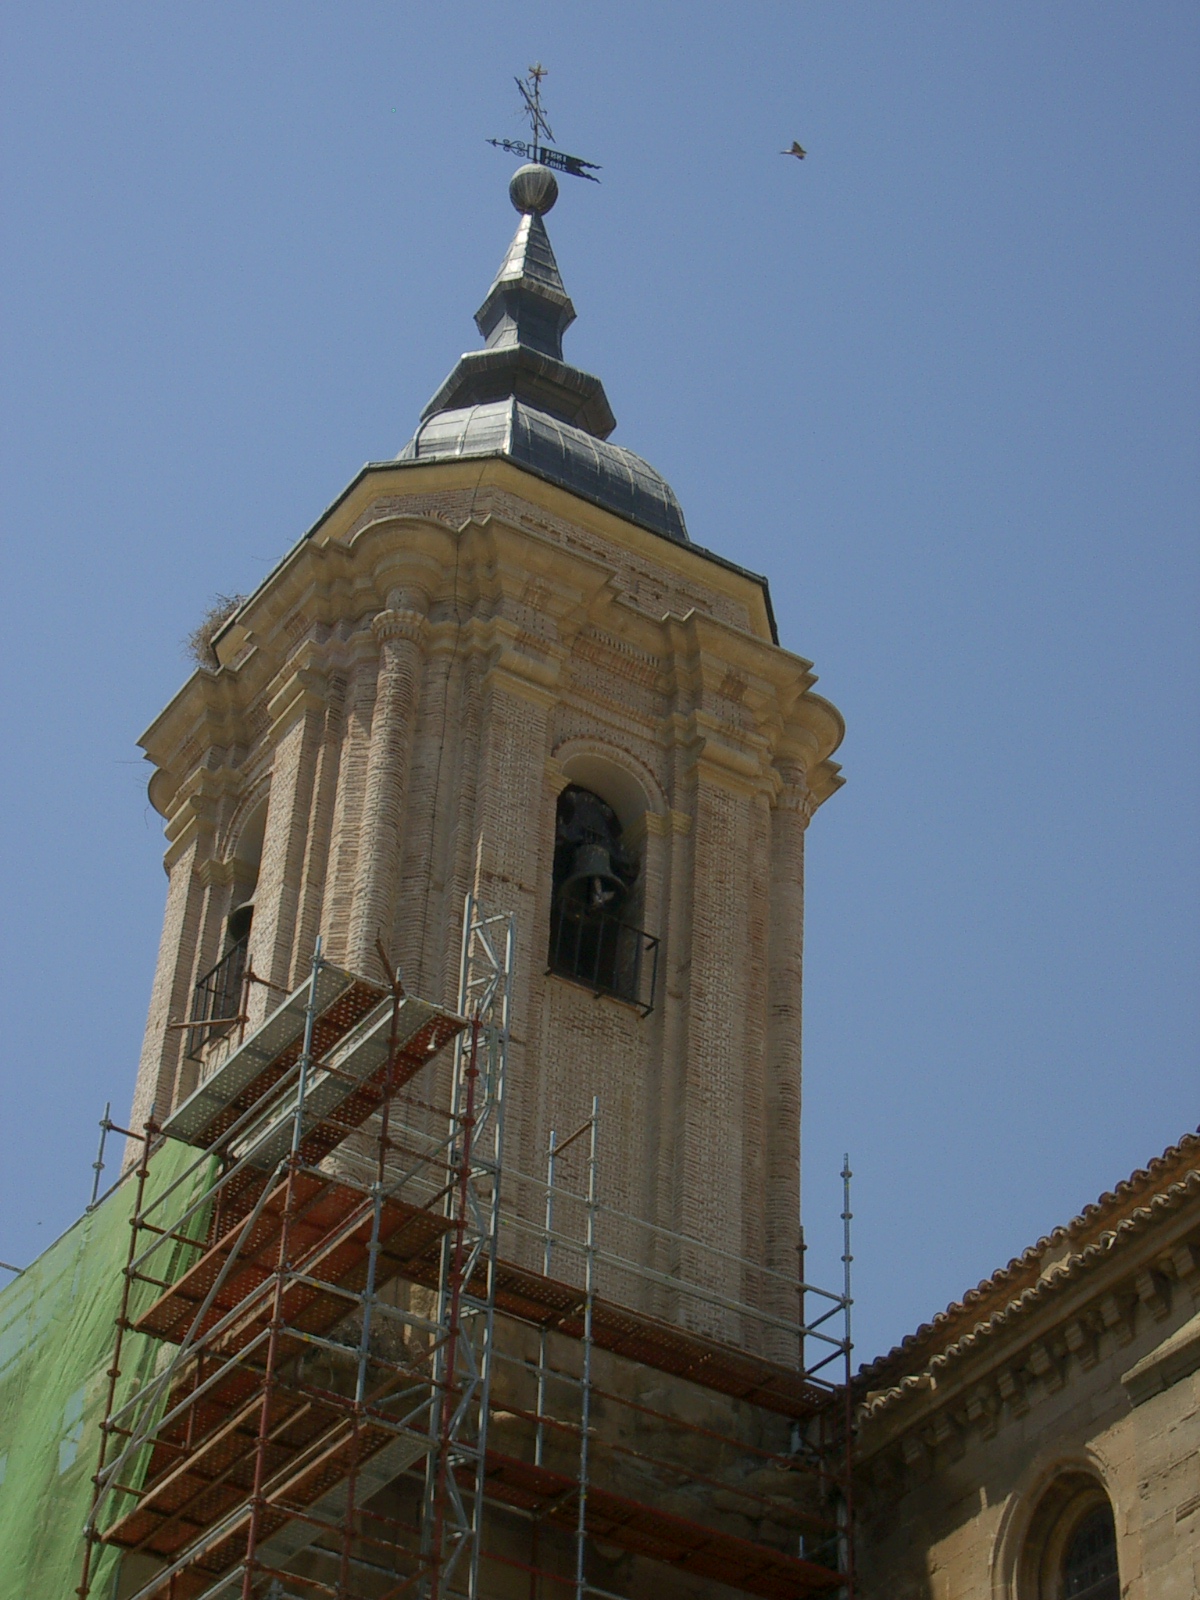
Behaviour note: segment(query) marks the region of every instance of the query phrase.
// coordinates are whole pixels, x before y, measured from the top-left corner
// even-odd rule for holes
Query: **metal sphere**
[[[553,172],[545,166],[530,163],[519,168],[510,181],[509,190],[512,205],[522,214],[545,215],[554,205],[558,196],[558,185]]]

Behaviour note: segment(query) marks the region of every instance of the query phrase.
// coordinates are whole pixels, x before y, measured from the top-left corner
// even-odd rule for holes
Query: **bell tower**
[[[575,317],[544,224],[558,190],[545,166],[527,166],[511,180],[519,227],[476,317],[485,345],[460,357],[396,460],[368,464],[213,639],[211,660],[197,670],[144,735],[152,801],[167,822],[167,907],[136,1093],[133,1125],[167,1116],[229,1052],[228,1021],[244,1003],[250,1026],[308,973],[318,935],[330,959],[378,979],[381,943],[413,993],[454,1004],[465,894],[516,917],[517,943],[508,1080],[506,1171],[540,1173],[549,1132],[582,1123],[596,1094],[603,1104],[606,1197],[613,1210],[657,1225],[686,1257],[688,1236],[720,1249],[694,1272],[737,1277],[712,1288],[767,1307],[773,1291],[747,1279],[748,1262],[794,1278],[798,1240],[804,838],[812,813],[838,786],[839,713],[814,692],[811,663],[779,646],[765,579],[690,541],[675,493],[644,460],[608,440],[616,423],[601,381],[564,360],[561,338]]]

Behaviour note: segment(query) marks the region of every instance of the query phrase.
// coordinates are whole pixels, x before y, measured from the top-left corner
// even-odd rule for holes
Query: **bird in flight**
[[[792,156],[803,159],[807,153],[798,141],[793,140],[791,147],[780,152],[782,154]]]

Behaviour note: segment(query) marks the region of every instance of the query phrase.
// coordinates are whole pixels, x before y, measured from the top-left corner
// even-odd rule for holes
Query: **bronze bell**
[[[626,891],[625,883],[613,872],[609,849],[602,843],[586,840],[576,847],[570,869],[562,883],[560,891],[563,900],[579,909],[595,911],[616,908]]]

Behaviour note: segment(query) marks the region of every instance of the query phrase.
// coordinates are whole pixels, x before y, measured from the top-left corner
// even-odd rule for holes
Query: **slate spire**
[[[525,345],[555,359],[562,360],[562,336],[577,314],[565,290],[546,228],[539,213],[530,211],[523,216],[500,269],[474,320],[490,349]]]
[[[557,180],[548,166],[534,162],[517,170],[509,184],[510,197],[522,220],[475,320],[485,342],[484,348],[464,353],[422,413],[419,427],[396,459],[408,463],[503,458],[524,470],[643,528],[682,545],[689,542],[682,510],[668,482],[636,453],[608,441],[616,423],[600,379],[563,360],[562,336],[575,318],[543,220],[557,197]]]
[[[543,219],[557,198],[557,183],[550,169],[533,164],[520,168],[509,183],[510,199],[522,218],[499,271],[474,320],[486,342],[484,350],[465,353],[422,413],[423,420],[439,412],[514,397],[599,439],[606,439],[617,425],[600,380],[562,360],[562,336],[575,318],[575,309],[565,289]]]

